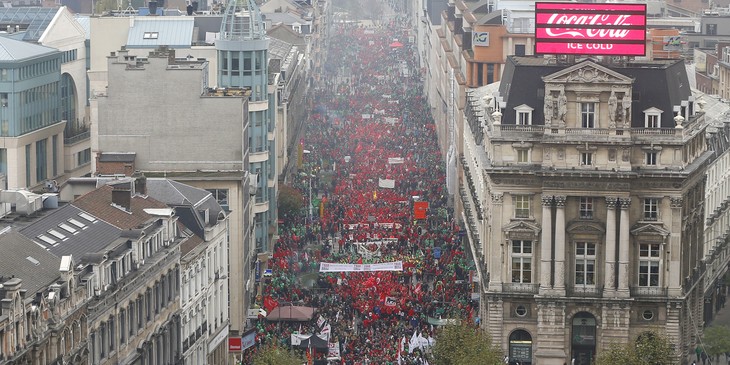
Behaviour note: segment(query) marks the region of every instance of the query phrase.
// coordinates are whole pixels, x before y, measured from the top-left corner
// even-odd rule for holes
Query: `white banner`
[[[328,343],[329,346],[328,351],[328,356],[327,354],[328,359],[332,358],[339,359],[340,357],[340,351],[339,342],[336,342],[332,343]]]
[[[388,158],[388,163],[391,164],[403,164],[404,162],[404,158],[400,157],[391,157],[393,158]]]
[[[389,271],[403,271],[403,264],[401,260],[393,262],[370,264],[350,264],[330,263],[320,262],[320,272],[366,272]]]
[[[384,117],[384,122],[391,125],[394,125],[399,122],[399,118],[393,117]],[[388,103],[393,103],[393,101],[391,101]],[[396,101],[395,101],[396,103],[398,102]]]
[[[381,188],[388,188],[392,189],[395,188],[395,180],[389,179],[379,179],[378,186]]]

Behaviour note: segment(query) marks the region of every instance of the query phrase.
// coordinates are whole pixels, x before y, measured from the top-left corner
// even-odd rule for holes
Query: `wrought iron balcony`
[[[631,286],[630,289],[630,295],[633,297],[654,297],[652,298],[661,297],[665,297],[669,294],[666,287],[649,287]]]
[[[502,291],[504,292],[533,294],[537,294],[539,290],[539,283],[502,283]]]
[[[566,288],[566,292],[567,296],[580,297],[601,297],[603,290],[603,286],[593,286],[573,285],[575,286],[570,286]]]

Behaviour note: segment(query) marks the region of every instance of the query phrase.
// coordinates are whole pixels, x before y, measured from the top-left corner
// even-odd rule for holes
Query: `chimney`
[[[118,206],[123,208],[128,211],[131,211],[132,189],[126,184],[118,184],[112,186],[112,203]]]
[[[193,15],[193,6],[189,4],[188,4],[186,8],[187,14],[189,16]]]
[[[12,29],[10,25],[7,25],[6,30],[6,32],[10,34],[11,32],[12,34]]]
[[[174,49],[166,49],[165,51],[167,52],[168,60],[168,65],[172,65],[176,64],[176,54]]]
[[[149,15],[156,15],[157,11],[157,1],[149,1],[148,3]]]
[[[147,195],[146,184],[146,178],[144,174],[138,170],[131,176],[135,179],[134,182],[135,193],[141,195]]]
[[[20,31],[20,27],[19,25],[15,25],[15,32],[19,32]]]

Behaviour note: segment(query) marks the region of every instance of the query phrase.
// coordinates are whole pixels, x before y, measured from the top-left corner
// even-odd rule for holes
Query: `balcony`
[[[538,293],[539,289],[539,283],[502,283],[502,291],[508,293],[536,294]]]
[[[601,297],[603,290],[603,286],[587,286],[578,285],[574,286],[570,286],[566,288],[566,292],[567,296],[571,297]]]
[[[633,286],[629,288],[631,297],[651,298],[666,297],[668,294],[667,288],[663,287],[643,287]]]

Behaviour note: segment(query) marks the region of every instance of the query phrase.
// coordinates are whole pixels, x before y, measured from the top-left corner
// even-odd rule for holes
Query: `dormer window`
[[[645,123],[645,128],[661,128],[661,115],[663,111],[654,107],[644,110]]]
[[[516,115],[516,125],[532,125],[532,113],[534,109],[527,105],[523,104],[514,108]]]

